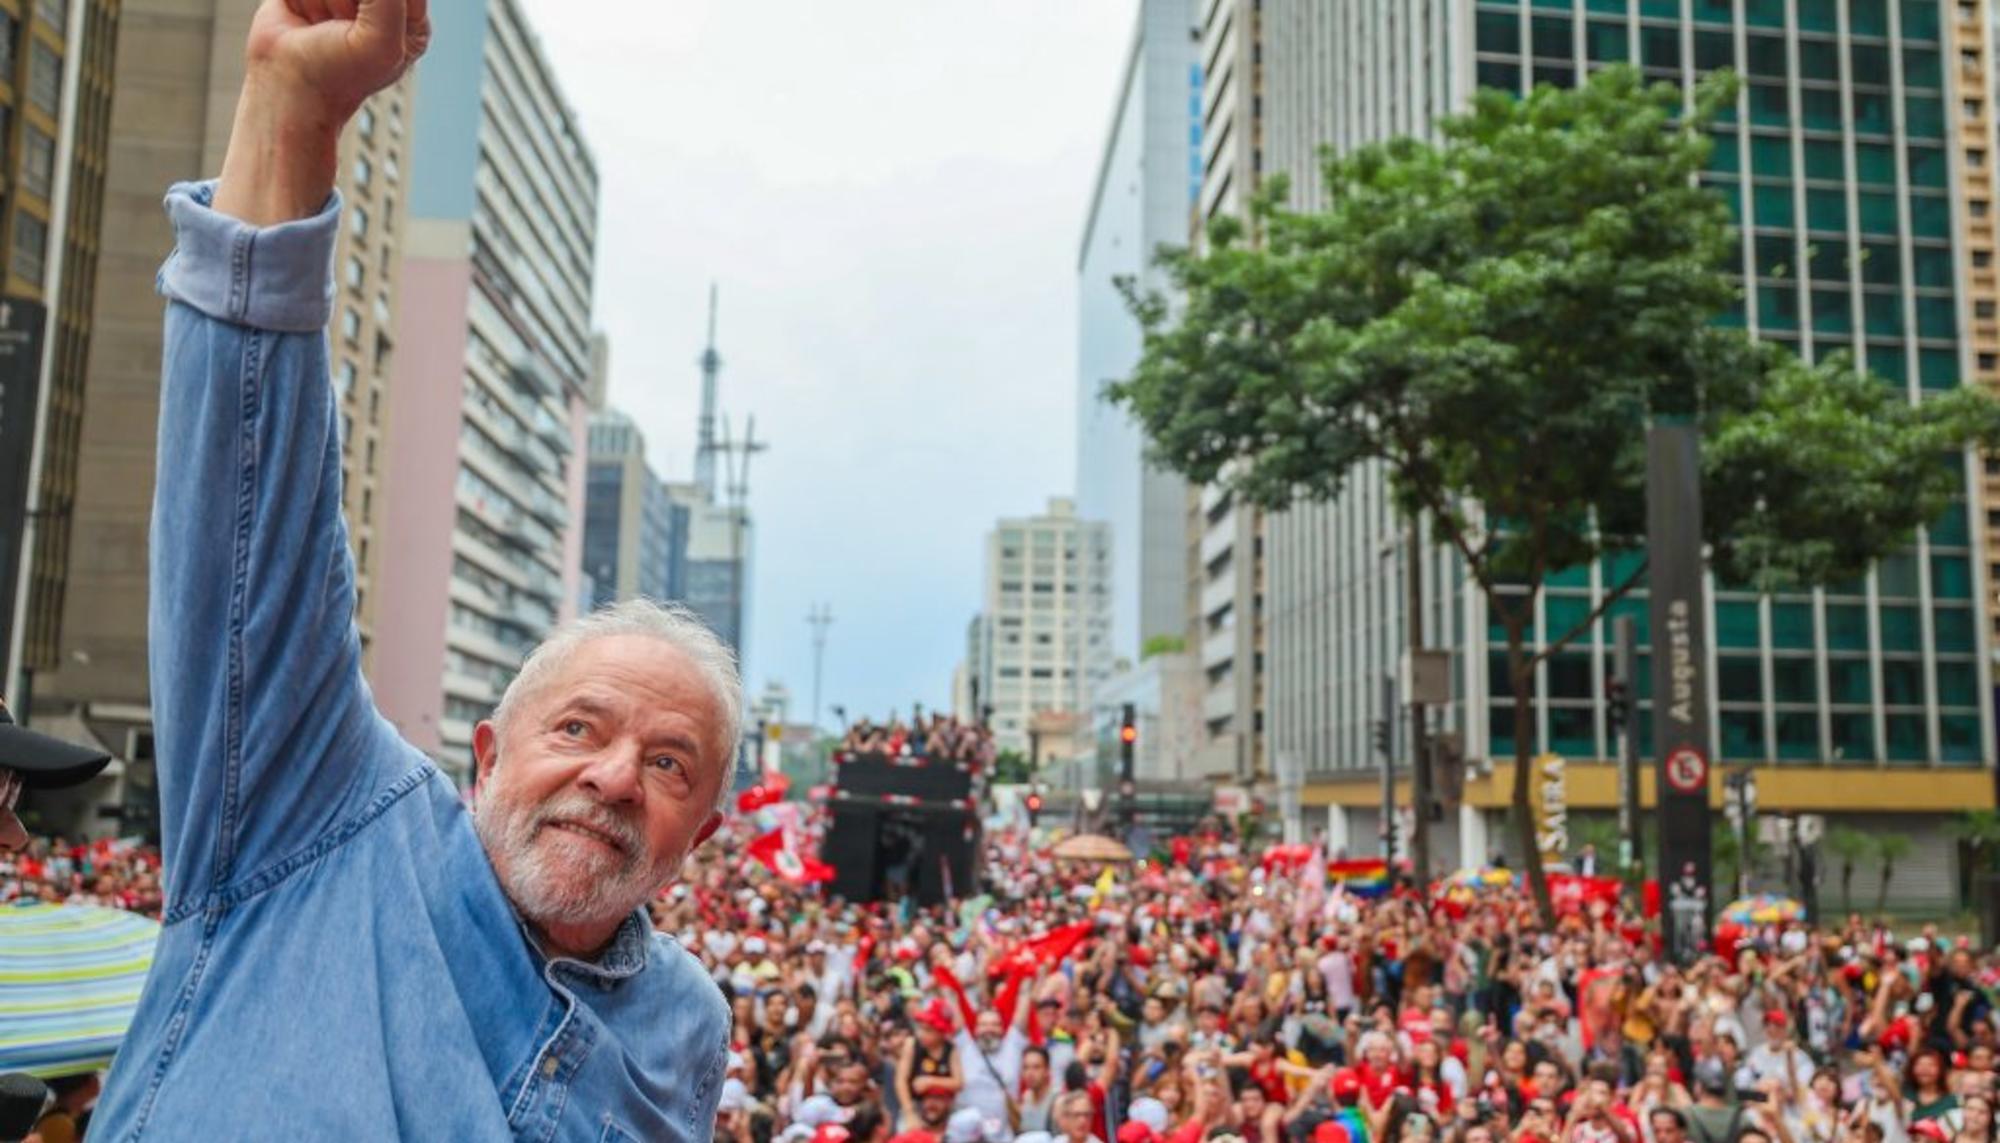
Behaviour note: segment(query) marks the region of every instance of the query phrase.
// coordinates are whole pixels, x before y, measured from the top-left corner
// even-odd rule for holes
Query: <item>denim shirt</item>
[[[378,714],[360,672],[351,558],[341,511],[340,444],[324,332],[333,300],[330,267],[341,214],[337,196],[314,218],[258,230],[212,211],[213,184],[175,186],[166,200],[178,242],[159,279],[168,300],[157,492],[151,535],[150,652],[166,878],[166,916],[153,967],[92,1125],[92,1139],[707,1140],[713,1129],[731,1022],[722,995],[694,958],[634,912],[598,962],[543,958],[502,892],[456,790]],[[456,386],[455,376],[413,381]]]

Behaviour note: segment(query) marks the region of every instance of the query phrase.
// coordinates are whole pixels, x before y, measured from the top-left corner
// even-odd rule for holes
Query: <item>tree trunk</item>
[[[1879,885],[1876,911],[1878,918],[1885,914],[1886,906],[1886,901],[1893,872],[1893,861],[1884,860],[1882,867],[1881,878]]]
[[[1520,847],[1525,874],[1544,927],[1553,930],[1558,921],[1540,857],[1530,796],[1534,726],[1532,669],[1526,666],[1523,630],[1511,624],[1508,629],[1508,659],[1514,704],[1513,730],[1515,766],[1511,800],[1511,810]]]
[[[1851,883],[1854,872],[1854,865],[1852,860],[1844,860],[1842,866],[1841,890],[1842,894],[1842,913],[1851,915],[1852,911],[1851,900]]]

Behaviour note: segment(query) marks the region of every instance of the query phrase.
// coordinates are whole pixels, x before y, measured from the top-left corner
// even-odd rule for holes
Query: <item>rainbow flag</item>
[[[1327,875],[1332,884],[1353,896],[1371,898],[1383,895],[1390,887],[1390,877],[1387,862],[1379,858],[1328,862]]]

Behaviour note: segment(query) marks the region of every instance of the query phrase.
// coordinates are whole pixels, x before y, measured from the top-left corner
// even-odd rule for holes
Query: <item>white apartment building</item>
[[[992,726],[1000,748],[1027,751],[1031,724],[1038,713],[1083,711],[1090,689],[1107,678],[1112,668],[1110,587],[1112,544],[1109,524],[1079,519],[1073,499],[1051,498],[1043,515],[1000,520],[986,541],[984,609],[972,642],[980,705],[993,708]]]

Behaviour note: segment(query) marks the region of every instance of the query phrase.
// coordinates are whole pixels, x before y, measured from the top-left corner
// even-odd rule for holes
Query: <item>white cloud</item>
[[[838,618],[829,642],[825,698],[857,711],[941,704],[979,595],[982,537],[997,515],[1030,513],[1074,484],[1075,253],[1136,7],[1131,0],[645,0],[524,0],[599,161],[603,186],[597,316],[613,340],[612,399],[646,428],[656,466],[675,479],[690,472],[707,283],[722,283],[723,405],[739,426],[747,412],[773,446],[751,473],[760,533],[754,572],[750,683],[782,678],[804,706],[812,696],[807,606],[829,600]]]

